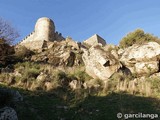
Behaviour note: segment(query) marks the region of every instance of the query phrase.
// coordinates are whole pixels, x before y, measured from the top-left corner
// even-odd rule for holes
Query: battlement
[[[33,32],[32,32],[19,42],[17,45],[21,45],[26,47],[30,49],[37,49],[42,48],[44,41],[52,41],[50,42],[57,41],[61,41],[65,39],[62,35],[62,34],[57,32],[57,30],[55,33],[55,27],[54,23],[51,19],[44,17],[39,19],[38,19],[35,25],[35,28]]]
[[[24,43],[28,41],[32,41],[35,31],[32,32],[19,42],[15,45],[18,45],[22,43]]]
[[[36,32],[34,31],[32,32],[23,39],[22,40],[21,42],[26,40],[27,39],[31,36],[34,36],[32,35]]]
[[[56,41],[60,41],[65,39],[62,35],[62,34],[57,31],[54,33],[54,36]]]

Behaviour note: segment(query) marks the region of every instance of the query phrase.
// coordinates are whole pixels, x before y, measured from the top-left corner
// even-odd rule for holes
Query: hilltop
[[[1,109],[6,116],[14,116],[6,112],[8,109],[4,108],[7,106],[13,111],[14,115],[18,115],[19,119],[28,120],[48,120],[55,119],[62,120],[75,119],[79,120],[84,119],[90,120],[91,119],[106,119],[110,120],[117,119],[115,115],[119,112],[124,113],[144,112],[142,113],[160,113],[159,108],[159,102],[160,62],[160,48],[159,39],[143,32],[140,30],[129,34],[129,41],[127,36],[119,46],[107,44],[105,40],[100,36],[96,34],[87,39],[82,42],[77,42],[70,37],[63,37],[61,33],[55,31],[55,23],[50,19],[45,17],[37,20],[34,30],[20,42],[14,46],[11,46],[5,43],[0,45],[0,80],[1,88],[11,88],[18,92],[18,98],[23,98],[24,102],[16,103],[10,99],[17,98],[17,93],[8,91],[7,94],[11,94],[11,98],[5,95],[0,97],[4,99]],[[16,109],[11,105],[11,101],[18,107]],[[143,42],[137,42],[140,38]],[[134,42],[130,42],[131,38]],[[138,105],[136,107],[132,104]]]

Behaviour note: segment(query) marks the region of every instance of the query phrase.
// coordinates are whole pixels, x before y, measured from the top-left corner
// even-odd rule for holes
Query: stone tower
[[[41,40],[49,41],[53,41],[54,39],[55,27],[53,21],[51,19],[44,17],[39,19],[38,19],[35,26],[35,30],[34,39],[36,41],[40,41],[38,40],[43,41]]]
[[[38,19],[35,25],[35,28],[33,32],[32,32],[27,36],[19,43],[17,45],[25,46],[27,48],[31,50],[34,50],[42,48],[45,46],[46,42],[60,41],[66,39],[61,35],[62,34],[55,31],[55,27],[54,22],[50,19],[46,17],[43,17]]]

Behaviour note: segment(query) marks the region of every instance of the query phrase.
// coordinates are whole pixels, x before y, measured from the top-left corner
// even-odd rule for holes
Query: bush
[[[8,78],[9,74],[7,73],[1,73],[0,76],[0,82],[5,82],[9,77]]]
[[[160,39],[159,38],[152,35],[153,34],[146,33],[142,30],[140,29],[136,29],[136,30],[132,32],[127,34],[124,38],[122,38],[119,45],[121,48],[125,48],[133,45],[134,44],[142,44],[148,42],[152,42],[150,41],[156,42],[160,44]]]
[[[30,68],[40,69],[40,67],[41,65],[37,63],[31,62],[24,62],[22,63],[20,62],[14,65],[15,68],[22,68],[20,69],[25,68],[27,69]]]
[[[40,71],[39,70],[35,68],[30,68],[32,69],[26,69],[24,72],[24,76],[28,77],[28,78],[32,77],[35,78],[39,75]]]
[[[31,80],[33,80],[40,74],[41,68],[40,70],[40,66],[41,65],[30,62],[26,62],[22,63],[17,63],[15,66],[16,69],[22,74],[22,78],[17,77],[16,80],[19,81],[19,80],[23,82]]]
[[[68,77],[66,73],[62,71],[58,71],[57,74],[58,80],[65,79],[69,78]]]

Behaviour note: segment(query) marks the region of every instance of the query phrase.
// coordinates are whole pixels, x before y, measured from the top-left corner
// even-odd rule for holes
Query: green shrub
[[[24,76],[28,77],[28,78],[32,77],[35,78],[39,75],[40,71],[38,69],[34,68],[29,68],[31,69],[26,69],[28,70],[24,71]]]
[[[18,70],[22,75],[21,79],[20,77],[16,77],[16,81],[20,81],[24,82],[28,81],[32,81],[40,74],[41,68],[40,70],[40,65],[35,63],[29,62],[24,62],[22,63],[18,63],[13,67],[17,68],[15,69]]]
[[[143,44],[144,43],[153,41],[154,42],[160,43],[160,42],[159,38],[152,35],[153,34],[146,33],[142,30],[140,29],[136,29],[136,30],[132,32],[127,34],[126,36],[122,38],[119,45],[121,48],[125,48],[133,45],[134,44]]]
[[[0,76],[0,81],[4,81],[3,82],[8,78],[9,74],[5,73],[1,73]]]
[[[40,66],[42,65],[32,62],[21,62],[23,63],[20,62],[14,65],[15,68],[22,68],[22,67],[27,69],[30,68],[40,69]]]

